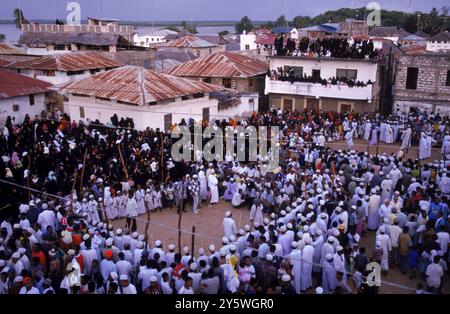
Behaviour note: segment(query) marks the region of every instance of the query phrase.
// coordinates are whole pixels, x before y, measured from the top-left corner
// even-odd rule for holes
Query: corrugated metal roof
[[[0,70],[0,99],[4,99],[13,97],[26,95],[35,94],[46,92],[51,85],[49,83],[15,73],[4,70]]]
[[[93,75],[89,77],[72,82],[62,87],[61,91],[65,93],[71,93],[97,97],[120,101],[132,104],[143,105],[156,101],[166,100],[198,93],[207,93],[224,89],[222,87],[214,85],[178,77],[166,74],[159,73],[135,66],[125,66],[115,69]]]
[[[25,61],[17,62],[8,65],[7,68],[34,70],[39,70],[70,71],[81,71],[85,70],[118,67],[123,65],[123,63],[110,59],[100,53],[92,51],[88,51],[86,52],[78,52],[49,55],[44,56]]]
[[[177,66],[168,71],[169,74],[178,76],[199,77],[235,77],[244,78],[251,77],[263,74],[267,72],[269,65],[267,62],[261,61],[248,56],[230,52],[217,52],[185,63]]]
[[[23,32],[20,37],[19,42],[20,45],[35,46],[42,46],[52,44],[62,45],[77,44],[97,46],[109,46],[121,44],[125,45],[130,44],[124,37],[118,34],[112,33],[77,32]]]
[[[167,46],[171,47],[184,48],[202,48],[213,47],[217,45],[200,38],[196,36],[188,35],[190,36],[185,36],[177,39],[171,42],[167,42]]]
[[[5,42],[0,42],[0,54],[19,54],[17,55],[25,54],[24,52],[17,48],[10,45]]]
[[[450,33],[447,31],[440,33],[435,35],[430,38],[429,37],[429,41],[438,42],[445,42],[450,41]]]

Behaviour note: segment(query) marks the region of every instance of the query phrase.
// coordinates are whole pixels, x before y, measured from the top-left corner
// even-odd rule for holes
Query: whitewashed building
[[[427,40],[427,46],[426,50],[432,52],[450,52],[450,32],[446,31],[433,36]]]
[[[167,29],[162,29],[149,34],[140,35],[136,34],[134,35],[133,40],[134,44],[137,46],[146,47],[150,47],[154,45],[163,43],[167,42],[166,37],[166,36],[171,35],[177,35],[177,32]]]
[[[364,112],[378,110],[378,97],[379,91],[378,82],[378,60],[360,59],[349,59],[327,58],[316,59],[304,57],[276,56],[270,56],[270,69],[271,73],[281,68],[286,72],[290,70],[298,77],[309,76],[326,80],[345,77],[350,80],[363,82],[365,86],[357,87],[351,87],[346,84],[324,84],[308,82],[283,80],[275,75],[266,76],[265,92],[269,97],[269,104],[284,110],[316,110],[347,112],[347,111]]]
[[[17,123],[22,123],[27,114],[32,118],[36,115],[40,115],[42,111],[45,111],[45,94],[51,85],[49,83],[18,74],[3,70],[0,70],[0,127],[4,125],[8,116],[14,117]]]
[[[120,118],[132,118],[137,129],[142,130],[148,127],[154,128],[169,129],[173,124],[178,123],[183,119],[187,121],[191,118],[197,121],[215,119],[221,115],[218,106],[218,99],[210,97],[210,93],[223,90],[223,87],[165,74],[159,73],[135,66],[126,66],[101,73],[86,78],[69,83],[61,88],[61,92],[65,94],[67,100],[64,104],[64,111],[75,121],[98,120],[106,124],[111,123],[110,119],[115,113]]]
[[[242,51],[249,50],[253,50],[258,48],[256,41],[257,38],[255,34],[251,32],[247,34],[244,30],[244,33],[240,35],[240,50]]]

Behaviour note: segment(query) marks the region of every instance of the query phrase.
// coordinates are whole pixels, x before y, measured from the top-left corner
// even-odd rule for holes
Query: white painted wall
[[[51,84],[56,85],[67,83],[73,80],[85,78],[91,75],[89,70],[84,71],[84,74],[72,75],[69,76],[67,72],[59,71],[55,71],[55,76],[50,76],[44,75],[43,71],[41,70],[22,70],[21,69],[20,74],[27,76],[44,81],[45,81]],[[98,72],[104,72],[105,70],[106,69],[102,69]]]
[[[268,77],[266,77],[265,90],[265,94],[275,93],[280,94],[301,95],[305,96],[318,97],[337,98],[359,100],[372,100],[372,93],[373,85],[369,85],[364,87],[354,87],[352,88],[346,85],[330,85],[324,86],[320,84],[301,82],[296,82],[292,83],[278,80],[272,80]]]
[[[218,112],[210,115],[212,120],[220,120],[227,119],[227,117],[240,117],[244,116],[246,117],[250,116],[254,111],[258,112],[259,101],[259,97],[257,93],[249,95],[244,95],[240,97],[241,103],[238,105]],[[254,100],[252,105],[251,100]]]
[[[165,37],[166,36],[146,35],[140,36],[136,34],[135,34],[133,38],[134,44],[138,46],[146,47],[150,47],[152,45],[166,42]]]
[[[257,49],[256,39],[256,35],[254,34],[241,34],[240,37],[240,49],[241,51],[246,50],[252,50]],[[249,49],[246,49],[247,44],[249,47]]]
[[[348,61],[320,59],[322,60],[311,59],[278,57],[272,57],[270,60],[270,69],[274,70],[279,67],[290,66],[303,67],[303,74],[312,75],[312,70],[317,69],[321,71],[321,78],[327,79],[336,75],[336,69],[350,69],[357,70],[357,79],[366,83],[369,79],[373,82],[375,82],[377,77],[377,63],[361,60],[354,60]]]
[[[16,123],[22,123],[27,113],[32,119],[36,115],[40,115],[43,110],[45,110],[44,102],[45,98],[45,94],[37,94],[34,96],[35,102],[34,106],[30,106],[30,100],[28,95],[9,98],[0,100],[0,127],[3,127],[6,120],[8,116],[15,117]],[[15,112],[13,110],[13,105],[19,105],[19,110]]]
[[[116,113],[119,118],[124,117],[128,117],[133,118],[136,129],[143,130],[148,127],[155,128],[164,128],[164,115],[168,113],[172,113],[172,123],[179,123],[183,117],[187,122],[189,118],[193,118],[197,121],[202,120],[202,112],[203,108],[210,107],[210,116],[217,113],[218,100],[209,98],[209,95],[202,98],[186,100],[182,101],[179,97],[175,102],[150,106],[135,106],[122,104],[112,101],[105,101],[89,97],[83,97],[71,95],[67,95],[70,101],[64,103],[64,111],[70,115],[71,119],[77,121],[81,120],[86,121],[86,119],[94,120],[98,119],[102,123],[106,123],[110,122],[110,118]],[[84,107],[85,119],[80,118],[80,107]]]
[[[427,40],[427,45],[426,50],[429,51],[433,52],[446,51],[450,51],[450,41],[448,42],[447,42],[428,41]]]
[[[27,47],[26,49],[26,53],[32,55],[50,55],[54,54],[67,53],[72,52],[68,50],[47,50],[47,48],[35,48]]]

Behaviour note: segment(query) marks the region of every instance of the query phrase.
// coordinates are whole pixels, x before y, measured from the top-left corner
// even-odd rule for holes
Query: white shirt
[[[178,294],[194,294],[192,287],[188,288],[188,289],[184,286],[179,290]]]
[[[426,271],[427,279],[427,283],[430,287],[437,288],[440,286],[441,282],[441,278],[444,274],[442,266],[438,264],[434,263],[432,263],[427,267]]]
[[[26,287],[22,287],[19,292],[19,294],[40,294],[39,290],[35,287],[34,286],[29,290],[28,291]]]

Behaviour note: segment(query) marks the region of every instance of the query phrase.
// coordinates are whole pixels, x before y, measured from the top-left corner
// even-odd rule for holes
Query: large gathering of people
[[[259,155],[257,161],[240,161],[228,154],[218,161],[174,161],[171,156],[172,132],[158,129],[135,130],[131,119],[112,118],[111,124],[103,125],[99,121],[77,122],[56,111],[47,117],[27,117],[19,124],[9,117],[0,134],[0,294],[279,294],[317,293],[322,294],[379,293],[380,287],[369,283],[367,277],[373,271],[366,266],[372,262],[379,263],[383,277],[393,271],[399,271],[409,284],[396,284],[409,293],[440,293],[446,288],[450,223],[449,203],[450,193],[450,118],[438,114],[416,111],[407,114],[400,111],[388,116],[377,113],[285,111],[272,107],[268,112],[254,113],[251,117],[208,122],[216,127],[224,129],[230,126],[278,126],[280,130],[280,165],[268,173],[261,165],[268,157]],[[147,212],[160,211],[191,212],[201,216],[203,207],[223,205],[229,207],[223,219],[223,237],[195,252],[160,239],[151,242],[144,231],[137,228],[136,220],[147,220]],[[372,155],[364,149],[354,149],[356,137],[367,145],[399,145],[393,154],[381,149]],[[237,226],[233,214],[235,208],[248,209],[248,218],[243,227]],[[345,139],[348,149],[332,149],[328,144]],[[418,158],[407,158],[407,150],[418,144]],[[440,148],[437,159],[429,163],[433,147]],[[193,127],[194,119],[177,124]],[[249,150],[235,142],[235,149]],[[119,219],[125,219],[120,227],[114,227]]]
[[[370,40],[351,39],[347,38],[331,37],[320,38],[313,40],[307,37],[304,37],[298,40],[291,38],[290,34],[279,34],[274,41],[274,54],[278,56],[293,56],[315,58],[340,58],[363,59],[376,59],[381,55],[379,50],[374,48],[374,43]]]
[[[342,85],[350,87],[363,87],[373,84],[371,80],[364,82],[355,80],[351,78],[343,77],[331,77],[327,79],[321,78],[322,77],[308,75],[305,73],[302,75],[296,75],[294,67],[288,67],[286,70],[280,67],[275,70],[270,71],[266,74],[273,80],[287,81],[291,83],[298,82],[320,84],[323,86]]]

